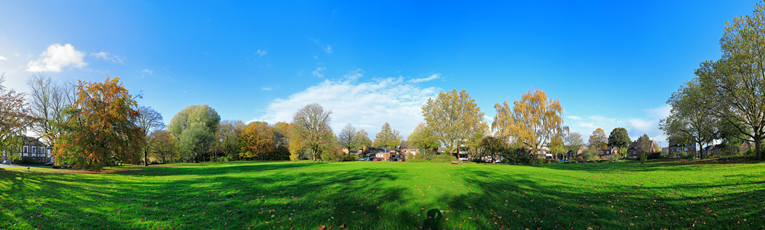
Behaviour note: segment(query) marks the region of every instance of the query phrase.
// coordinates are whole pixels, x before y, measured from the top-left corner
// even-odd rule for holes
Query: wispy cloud
[[[146,74],[152,75],[153,73],[153,71],[148,69],[145,69],[141,71],[144,73],[148,73]]]
[[[42,52],[37,60],[33,60],[28,63],[26,71],[31,72],[61,72],[64,67],[70,66],[81,69],[89,64],[84,62],[84,58],[85,54],[77,50],[70,44],[61,45],[59,44],[53,44],[48,47],[46,51]]]
[[[102,59],[106,61],[110,61],[114,63],[123,63],[123,60],[127,58],[123,57],[125,56],[121,57],[107,52],[100,52],[96,53],[91,53],[90,55],[95,57],[98,59]]]
[[[269,86],[265,87],[262,87],[261,90],[264,91],[270,91],[273,89]]]
[[[317,67],[317,69],[313,71],[312,70],[312,75],[317,76],[315,77],[323,78],[324,76],[325,75],[321,72],[323,71],[327,68],[323,67]]]
[[[389,122],[393,129],[398,129],[406,137],[422,119],[421,107],[429,98],[433,97],[441,90],[434,87],[420,87],[401,78],[388,78],[365,81],[358,80],[363,76],[363,70],[356,70],[337,80],[327,80],[283,99],[276,99],[267,106],[265,114],[254,119],[271,123],[282,121],[289,122],[296,111],[309,103],[318,103],[326,109],[332,111],[332,127],[337,133],[345,124],[350,123],[360,129],[366,129],[371,136],[377,133],[385,122]]]
[[[441,74],[440,73],[436,73],[424,78],[417,78],[409,80],[410,82],[415,83],[425,82],[433,80],[440,78]]]
[[[254,53],[260,56],[259,57],[265,56],[267,53],[267,51],[266,50],[262,50],[262,51],[259,49]]]
[[[324,50],[327,54],[331,54],[333,51],[332,47],[330,46],[332,45],[326,45],[326,48]]]
[[[3,56],[0,55],[0,60],[4,61],[8,59],[7,58]]]

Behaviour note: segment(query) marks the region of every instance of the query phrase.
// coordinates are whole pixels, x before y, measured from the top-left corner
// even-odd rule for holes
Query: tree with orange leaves
[[[56,164],[66,163],[73,164],[75,168],[93,171],[100,171],[104,166],[119,162],[138,163],[141,158],[139,154],[144,144],[145,136],[140,127],[135,124],[139,114],[136,101],[123,86],[118,78],[107,77],[104,82],[86,82],[80,81],[77,87],[77,101],[66,110],[68,119],[60,125],[64,132],[56,141],[58,147],[53,153],[57,160]]]
[[[0,153],[4,152],[9,159],[19,159],[21,156],[17,154],[22,151],[19,149],[22,143],[22,139],[27,126],[37,119],[31,115],[32,113],[31,109],[25,101],[23,93],[19,93],[12,89],[6,89],[2,84],[5,78],[0,74]]]
[[[263,155],[275,150],[276,146],[274,142],[274,132],[272,127],[268,126],[268,124],[264,122],[250,122],[240,135],[240,139],[242,146],[242,153],[240,153],[240,157],[246,157],[250,158],[257,157],[263,160]]]

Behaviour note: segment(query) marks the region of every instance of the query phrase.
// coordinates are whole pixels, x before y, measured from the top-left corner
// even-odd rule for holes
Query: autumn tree
[[[520,101],[516,100],[512,109],[506,100],[504,104],[496,103],[495,105],[496,113],[492,128],[497,131],[499,136],[517,144],[527,147],[531,152],[529,157],[531,157],[539,151],[543,145],[547,144],[555,138],[562,135],[564,129],[562,117],[562,107],[557,99],[548,99],[545,93],[540,90],[531,90],[527,93],[523,94]],[[531,160],[532,163],[536,161]]]
[[[220,117],[216,111],[207,105],[190,105],[175,115],[168,126],[168,131],[179,138],[178,147],[179,150],[186,161],[199,162],[199,158],[209,151],[215,145],[215,132],[219,129]],[[194,127],[193,132],[188,135],[183,133],[190,129]]]
[[[58,144],[53,154],[58,160],[55,164],[68,163],[73,164],[76,168],[94,171],[100,171],[102,167],[113,162],[124,162],[137,163],[141,160],[139,153],[145,142],[145,134],[135,122],[140,116],[136,101],[122,85],[118,78],[112,78],[108,77],[104,82],[86,82],[80,81],[77,87],[78,98],[70,108],[64,111],[67,116],[67,120],[61,124],[62,135],[53,141]]]
[[[264,155],[275,150],[276,146],[274,142],[274,130],[265,122],[250,122],[240,135],[240,139],[242,144],[242,150],[241,157],[254,158],[260,158],[260,160],[264,160]]]
[[[440,92],[435,99],[430,98],[422,108],[423,115],[426,121],[426,125],[435,139],[439,141],[441,146],[445,146],[450,153],[459,153],[459,148],[461,144],[472,137],[481,129],[484,114],[480,109],[473,98],[464,89],[461,91],[454,90],[446,92]]]
[[[138,109],[139,115],[136,121],[136,125],[139,126],[144,133],[145,139],[145,144],[143,147],[144,151],[144,165],[148,167],[149,157],[149,147],[152,142],[151,138],[154,138],[150,134],[156,130],[163,129],[165,126],[162,120],[162,115],[158,112],[150,107],[140,106]]]
[[[401,141],[403,138],[399,131],[394,129],[391,129],[390,124],[386,122],[383,125],[380,132],[375,135],[374,144],[377,147],[385,147],[386,151],[399,145],[400,145]]]
[[[439,142],[433,134],[428,128],[425,123],[420,122],[413,131],[407,138],[408,142],[409,142],[418,148],[422,153],[417,155],[423,155],[423,156],[427,155],[429,156],[433,154],[433,151],[439,147]]]
[[[170,132],[163,130],[155,130],[150,134],[150,138],[149,150],[149,154],[153,157],[164,163],[172,162],[175,158],[177,150],[176,149],[176,138],[172,136]]]
[[[25,102],[25,96],[23,93],[19,93],[12,89],[8,89],[3,85],[4,79],[4,74],[0,76],[0,153],[5,153],[8,158],[12,160],[21,158],[18,154],[20,152],[19,147],[22,143],[24,134],[28,125],[38,120],[32,114],[32,110],[27,102]]]
[[[77,97],[74,85],[68,83],[58,84],[54,83],[49,76],[41,75],[34,75],[27,82],[31,92],[30,94],[31,98],[30,106],[33,116],[38,118],[30,127],[31,130],[41,135],[42,139],[48,144],[55,147],[53,140],[59,136],[61,131],[56,128],[58,123],[62,123],[66,120],[63,111],[71,106],[76,101]]]
[[[753,141],[758,160],[765,160],[765,155],[760,148],[765,134],[765,84],[765,49],[760,48],[765,46],[765,6],[761,3],[757,3],[752,15],[734,17],[732,22],[726,22],[724,33],[720,41],[722,54],[720,59],[716,61],[704,61],[694,73],[699,77],[700,85],[712,100],[702,109],[709,110],[718,118],[726,121]]]
[[[608,139],[604,132],[602,128],[597,128],[592,134],[589,138],[588,144],[588,148],[593,152],[599,152],[603,149],[607,147],[608,143]]]
[[[295,156],[307,150],[313,160],[317,160],[316,156],[320,156],[324,146],[331,143],[334,135],[330,126],[331,118],[331,111],[325,111],[318,103],[313,103],[307,105],[296,112],[291,125],[290,136],[290,159],[297,160]]]
[[[353,148],[357,146],[358,138],[358,133],[354,126],[352,126],[349,122],[339,133],[337,138],[339,143],[343,148],[347,149],[349,153],[350,153]]]
[[[607,146],[611,147],[615,147],[619,149],[628,147],[631,142],[631,140],[626,129],[622,127],[617,127],[619,128],[614,128],[608,137],[608,139]]]

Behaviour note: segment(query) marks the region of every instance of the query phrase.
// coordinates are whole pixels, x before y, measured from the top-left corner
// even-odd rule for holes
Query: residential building
[[[683,143],[677,142],[670,140],[668,148],[668,154],[673,154],[679,152],[696,152],[697,150],[695,144],[691,143]]]
[[[644,139],[641,137],[636,141],[632,142],[629,146],[627,150],[627,158],[636,159],[638,159],[642,153],[646,153],[646,154],[654,152],[655,146],[653,142],[649,139]],[[646,145],[647,149],[642,149],[643,145]]]
[[[45,144],[40,141],[36,138],[25,136],[23,139],[22,146],[20,146],[18,155],[22,157],[30,157],[34,159],[39,162],[49,162],[52,160],[51,155],[51,148]],[[2,155],[3,160],[10,160],[10,156],[4,152]]]
[[[422,150],[421,150],[414,145],[407,141],[402,141],[399,147],[399,152],[404,156],[408,155],[410,153],[414,155],[421,154],[422,152]]]

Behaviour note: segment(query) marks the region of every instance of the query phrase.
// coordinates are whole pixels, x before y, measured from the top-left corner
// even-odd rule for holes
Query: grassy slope
[[[108,229],[136,228],[291,229],[344,228],[351,229],[382,229],[423,227],[485,229],[512,228],[595,228],[618,229],[708,227],[719,229],[765,229],[765,164],[733,164],[689,165],[661,162],[642,164],[631,162],[607,164],[549,165],[535,167],[515,166],[453,165],[398,162],[297,163],[280,162],[272,163],[238,162],[232,163],[181,164],[162,167],[126,167],[118,169],[138,169],[104,174],[69,174],[45,173],[53,170],[40,168],[27,172],[26,168],[0,168],[0,228],[83,229],[91,228]]]

